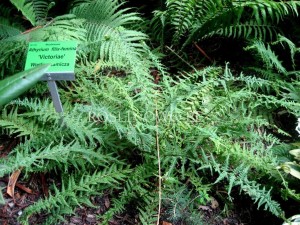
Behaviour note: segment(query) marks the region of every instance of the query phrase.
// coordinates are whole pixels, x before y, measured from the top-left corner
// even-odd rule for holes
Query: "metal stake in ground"
[[[50,93],[52,98],[53,104],[55,108],[56,112],[61,114],[63,113],[63,109],[62,105],[58,91],[58,89],[55,81],[53,80],[48,80],[47,82]]]

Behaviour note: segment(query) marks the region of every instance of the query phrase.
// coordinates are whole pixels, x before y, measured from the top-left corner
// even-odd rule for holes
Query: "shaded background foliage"
[[[96,206],[92,196],[109,196],[111,204],[106,210],[98,215],[98,222],[105,224],[130,209],[137,224],[155,224],[160,214],[161,221],[168,221],[173,224],[205,224],[212,223],[199,206],[209,206],[212,198],[217,198],[224,216],[234,213],[239,203],[235,199],[248,200],[253,208],[259,208],[278,224],[296,212],[299,207],[299,179],[293,177],[291,162],[295,160],[289,151],[298,147],[298,135],[295,131],[296,121],[300,114],[299,93],[299,22],[298,13],[299,1],[219,1],[173,0],[148,2],[91,0],[59,1],[34,0],[13,1],[1,3],[0,30],[0,78],[23,70],[28,41],[67,40],[77,40],[79,44],[76,68],[76,81],[70,83],[64,82],[59,83],[61,97],[64,105],[63,125],[53,108],[44,84],[40,83],[29,93],[3,106],[0,121],[2,137],[18,138],[19,142],[9,154],[0,160],[0,177],[4,177],[21,170],[22,179],[30,184],[30,177],[37,173],[47,174],[56,179],[49,179],[49,195],[28,206],[18,220],[23,224],[33,224],[35,216],[42,213],[46,215],[41,224],[55,224],[67,218],[79,208]],[[239,222],[259,224],[253,215],[248,220],[241,218]]]

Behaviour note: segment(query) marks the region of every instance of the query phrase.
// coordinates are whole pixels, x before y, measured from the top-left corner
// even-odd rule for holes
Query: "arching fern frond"
[[[25,17],[25,18],[29,20],[32,25],[34,26],[36,25],[36,21],[34,12],[31,3],[28,3],[26,4],[27,1],[25,0],[10,0],[10,1],[18,10],[22,12],[22,13]]]
[[[50,215],[46,224],[56,224],[60,220],[64,220],[63,215],[68,215],[72,214],[74,207],[84,205],[94,206],[93,205],[88,197],[92,194],[99,194],[104,190],[114,188],[120,184],[132,171],[132,170],[123,166],[113,164],[101,171],[97,171],[93,173],[80,173],[80,177],[76,176],[76,174],[68,175],[68,176],[63,183],[61,188],[55,187],[52,194],[50,194],[49,198],[40,200],[26,209],[23,214],[21,218],[22,224],[29,225],[29,217],[33,215],[42,211],[46,211],[46,213]]]
[[[261,58],[267,69],[275,69],[279,72],[286,75],[287,71],[284,66],[283,66],[281,61],[279,61],[278,57],[271,48],[270,45],[266,45],[261,41],[257,40],[252,42],[254,43],[250,46],[245,49],[248,50],[255,50],[259,58]]]
[[[12,12],[12,8],[4,6],[5,5],[0,4],[0,40],[1,40],[10,36],[14,36],[15,35],[20,34],[23,29],[20,23],[18,23],[19,21],[16,22],[16,18],[15,17],[13,22],[11,19],[14,16],[10,13]]]
[[[5,18],[1,17],[0,18],[0,40],[4,39],[11,36],[17,35],[21,33],[21,30],[11,24],[9,20]]]
[[[145,47],[142,43],[147,37],[142,32],[126,29],[126,25],[138,22],[141,20],[136,13],[129,13],[127,9],[120,9],[121,4],[116,1],[97,0],[89,3],[84,3],[75,8],[71,11],[80,18],[86,19],[84,26],[87,30],[88,33],[87,38],[87,46],[89,53],[89,59],[92,61],[101,60],[114,62],[117,65],[128,64],[142,58],[142,54],[145,53]]]
[[[12,4],[14,4],[17,9],[21,11],[24,16],[30,21],[33,26],[35,26],[43,24],[46,22],[46,18],[49,10],[54,4],[54,2],[50,2],[49,0],[10,0]]]
[[[295,69],[296,64],[295,63],[295,57],[296,53],[300,53],[300,48],[298,47],[296,47],[295,42],[294,44],[291,40],[284,36],[280,35],[278,36],[278,40],[271,44],[278,44],[280,43],[284,48],[287,45],[290,51],[290,54],[293,68]]]
[[[255,39],[272,39],[279,32],[273,25],[284,19],[287,15],[298,16],[298,8],[300,5],[300,1],[268,1],[264,0],[244,1],[235,0],[223,1],[203,0],[205,1],[187,0],[177,1],[171,0],[167,0],[166,5],[167,9],[162,12],[160,11],[156,12],[156,16],[153,21],[155,32],[159,32],[162,26],[168,32],[172,32],[172,38],[171,43],[176,44],[185,39],[183,47],[195,41],[216,35],[220,35],[228,37]],[[158,18],[164,15],[165,20],[160,27],[157,26]]]
[[[242,24],[238,24],[219,29],[215,31],[213,31],[203,36],[203,39],[208,38],[212,36],[224,36],[234,38],[242,38],[249,39],[253,38],[260,39],[264,39],[268,36],[271,40],[278,32],[278,28],[274,26],[268,25],[259,25],[254,22],[255,21],[250,21]]]
[[[290,1],[280,2],[260,0],[250,1],[238,1],[232,0],[230,6],[226,5],[215,4],[210,8],[207,9],[204,16],[193,23],[193,29],[191,30],[191,34],[185,43],[185,45],[196,39],[202,39],[215,34],[221,34],[222,36],[261,39],[271,38],[279,32],[272,24],[277,23],[282,20],[288,15],[298,15],[298,10],[297,8],[300,4],[298,1]]]

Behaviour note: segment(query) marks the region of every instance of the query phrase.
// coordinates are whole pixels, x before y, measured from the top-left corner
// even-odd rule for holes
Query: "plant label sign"
[[[63,109],[60,98],[57,86],[55,81],[60,80],[74,80],[75,78],[74,72],[76,56],[76,52],[77,42],[73,41],[54,41],[50,42],[30,42],[29,44],[25,66],[25,70],[35,67],[42,64],[52,64],[41,79],[42,80],[47,81],[48,87],[50,91],[53,102],[56,112],[63,113]]]
[[[25,70],[35,67],[42,64],[51,64],[50,68],[42,78],[42,80],[75,80],[74,72],[76,56],[77,41],[52,41],[50,42],[30,42],[28,49],[26,62],[25,66]]]

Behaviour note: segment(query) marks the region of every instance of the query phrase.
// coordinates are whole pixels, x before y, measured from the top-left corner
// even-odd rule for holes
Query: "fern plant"
[[[166,10],[156,11],[155,16],[152,22],[154,33],[153,37],[158,39],[171,37],[165,33],[171,33],[172,35],[170,40],[171,44],[176,44],[183,43],[183,48],[193,42],[213,36],[221,36],[237,38],[256,39],[273,39],[280,31],[276,25],[287,16],[294,16],[298,15],[298,11],[299,1],[286,1],[282,2],[274,1],[257,0],[253,1],[217,1],[207,0],[203,1],[189,0],[178,1],[168,0],[166,3]]]
[[[31,23],[34,26],[44,25],[46,23],[48,11],[53,7],[55,3],[53,1],[43,0],[32,0],[28,1],[24,0],[18,1],[20,0],[10,0],[10,1],[16,8],[22,12],[22,13]]]
[[[85,71],[94,71],[94,64],[83,66],[78,70],[78,78],[71,87],[61,91],[66,114],[63,125],[59,125],[59,119],[49,101],[39,100],[16,100],[7,105],[4,112],[15,112],[2,114],[0,124],[3,133],[22,136],[24,143],[11,152],[8,160],[1,160],[1,176],[5,175],[19,168],[28,175],[34,172],[46,172],[61,175],[63,186],[52,188],[49,199],[42,200],[26,209],[21,219],[24,224],[31,216],[42,211],[47,212],[48,218],[45,224],[54,224],[82,204],[90,205],[86,198],[80,200],[87,189],[92,196],[100,191],[98,184],[92,182],[88,188],[84,188],[99,175],[107,177],[103,187],[118,190],[112,193],[111,208],[100,218],[102,222],[109,221],[111,217],[124,211],[128,203],[137,202],[136,208],[144,225],[154,221],[157,214],[156,210],[159,201],[156,183],[158,173],[155,140],[158,135],[161,154],[162,196],[171,196],[175,187],[186,187],[191,196],[201,196],[204,204],[219,182],[227,182],[228,197],[236,189],[250,196],[256,204],[279,216],[283,215],[279,205],[271,198],[280,188],[271,189],[272,184],[280,185],[281,180],[276,169],[277,161],[270,149],[281,143],[278,139],[264,131],[264,127],[276,128],[265,119],[251,113],[257,108],[285,106],[291,113],[298,113],[294,110],[299,107],[299,103],[286,101],[279,96],[270,97],[266,94],[257,94],[257,89],[276,88],[276,83],[267,82],[257,78],[243,75],[233,76],[230,70],[213,67],[187,74],[176,80],[168,76],[164,76],[162,82],[156,86],[151,77],[129,74],[122,78],[105,76],[100,71],[88,73]],[[158,134],[155,125],[155,109],[158,109]],[[173,207],[171,199],[165,206]],[[81,99],[77,103],[69,104],[75,99]],[[265,182],[265,177],[270,177],[271,182]],[[86,177],[86,181],[79,180],[81,176]],[[115,180],[123,184],[115,186]],[[24,132],[25,124],[30,131]],[[214,180],[214,174],[218,174],[218,179]],[[71,178],[63,175],[72,173]],[[124,163],[130,167],[124,170]],[[99,173],[94,174],[96,167]],[[211,177],[207,171],[211,171]]]
[[[272,52],[272,45],[258,52],[263,56],[270,54],[272,58],[264,57],[270,77],[232,72],[227,64],[223,67],[207,67],[183,73],[176,77],[170,76],[157,57],[144,42],[146,38],[145,34],[126,27],[141,20],[138,15],[123,8],[121,2],[97,0],[93,1],[75,1],[70,14],[58,16],[52,20],[44,21],[46,14],[27,14],[43,25],[18,35],[7,35],[0,42],[3,47],[0,51],[0,63],[5,70],[20,70],[28,41],[65,40],[73,39],[80,41],[76,71],[76,80],[69,85],[62,82],[60,91],[65,113],[63,118],[56,114],[47,95],[40,93],[14,100],[4,106],[0,116],[0,130],[2,134],[19,138],[22,142],[9,155],[7,159],[0,159],[0,176],[5,176],[20,168],[27,179],[32,173],[41,172],[52,174],[58,182],[50,187],[50,195],[26,208],[19,220],[24,224],[28,224],[31,217],[42,212],[47,216],[43,224],[57,224],[65,219],[67,215],[74,214],[77,207],[94,207],[88,197],[108,191],[112,206],[98,219],[104,225],[114,216],[123,214],[128,204],[133,203],[140,221],[144,225],[152,224],[163,211],[158,212],[158,204],[169,209],[165,216],[174,221],[188,221],[201,220],[201,215],[195,211],[197,201],[204,205],[214,195],[220,185],[224,185],[223,197],[231,199],[235,193],[242,193],[249,196],[258,207],[262,207],[276,216],[284,218],[284,208],[273,198],[280,193],[300,199],[299,195],[292,194],[283,176],[276,168],[279,162],[274,149],[282,145],[282,141],[270,132],[288,134],[270,120],[273,111],[284,108],[290,115],[299,116],[300,105],[286,90],[291,89],[289,73]],[[241,36],[253,31],[256,37],[264,37],[263,27],[281,20],[281,16],[296,12],[297,2],[274,2],[206,1],[168,1],[167,10],[160,15],[166,16],[164,31],[171,29],[177,33],[171,41],[178,44],[186,34],[192,35],[189,41],[215,34],[220,29],[225,34],[231,25],[246,24],[249,16],[251,25],[261,27],[247,31],[241,30]],[[18,6],[22,13],[33,12],[34,1],[28,1]],[[149,72],[151,67],[157,68],[158,79],[154,81]],[[46,13],[50,6],[39,4],[42,11]],[[285,43],[294,48],[286,39],[278,39],[279,43]],[[259,41],[250,49],[263,48]],[[198,33],[200,27],[208,30],[204,33]],[[281,73],[286,79],[275,80]],[[195,12],[204,12],[202,18]],[[171,12],[180,6],[180,11]],[[295,91],[300,83],[295,82]],[[296,55],[295,48],[290,55]],[[173,192],[181,189],[181,194]],[[173,217],[170,211],[177,212]]]
[[[145,34],[137,31],[126,29],[127,25],[141,21],[141,19],[137,13],[129,13],[127,9],[120,9],[121,4],[116,1],[105,1],[101,0],[91,2],[83,3],[71,10],[77,17],[86,19],[84,26],[87,31],[87,43],[86,47],[90,53],[89,58],[90,61],[102,60],[111,62],[115,65],[121,65],[125,63],[132,63],[141,59],[143,54],[145,54],[145,46],[141,43],[147,39]]]

